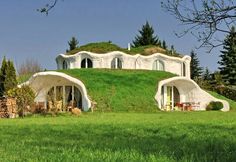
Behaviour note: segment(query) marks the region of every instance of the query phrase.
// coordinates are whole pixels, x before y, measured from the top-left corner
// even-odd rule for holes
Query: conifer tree
[[[196,79],[200,77],[202,73],[202,69],[199,64],[199,61],[197,57],[197,55],[192,49],[191,53],[190,57],[191,56],[190,70],[191,72],[191,79]]]
[[[5,83],[6,78],[6,74],[7,62],[5,56],[4,57],[2,61],[0,72],[0,96],[3,96],[5,91],[4,83]]]
[[[152,25],[151,27],[147,21],[146,24],[142,26],[142,28],[143,29],[139,30],[140,35],[138,35],[136,36],[134,41],[133,42],[132,46],[134,47],[138,47],[148,45],[156,45],[160,43],[157,36],[154,36],[154,28],[153,30]]]
[[[218,63],[220,64],[219,71],[220,69],[220,74],[221,74],[223,79],[226,84],[235,85],[236,85],[236,34],[235,27],[232,27],[229,35],[226,36],[226,38],[223,43],[223,49],[221,52],[222,54],[220,55],[221,59]]]
[[[209,69],[207,68],[205,68],[205,71],[203,73],[203,78],[205,81],[209,81],[211,79],[211,75]]]
[[[71,51],[77,48],[79,43],[77,39],[74,37],[73,36],[69,42],[68,40],[69,50],[67,50],[67,52]]]
[[[2,96],[9,90],[16,87],[17,85],[16,76],[16,72],[12,61],[8,60],[8,62],[4,56],[2,63],[2,65],[0,71],[0,96]]]
[[[167,49],[168,48],[164,39],[162,42],[162,47],[163,49]]]
[[[15,69],[12,61],[8,60],[7,63],[6,74],[5,83],[4,81],[4,86],[5,92],[6,92],[11,89],[15,88],[17,85],[16,75],[16,71]]]

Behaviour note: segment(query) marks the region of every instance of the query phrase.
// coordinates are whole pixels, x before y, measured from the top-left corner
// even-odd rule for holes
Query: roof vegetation
[[[125,53],[133,55],[137,54],[146,55],[150,55],[156,53],[160,53],[165,54],[170,56],[179,57],[183,57],[183,55],[177,53],[173,53],[169,50],[166,50],[156,45],[152,45],[136,47],[131,47],[131,48],[130,52],[128,49],[119,47],[119,46],[110,42],[100,42],[96,43],[90,43],[79,47],[71,51],[69,51],[65,54],[70,55],[72,55],[77,53],[81,51],[86,51],[103,54],[104,53],[106,53],[114,51],[121,51]]]
[[[59,71],[81,80],[85,85],[89,95],[93,101],[97,102],[96,111],[117,112],[115,111],[132,112],[153,112],[158,111],[158,107],[156,102],[154,98],[157,90],[158,82],[164,79],[169,78],[176,75],[166,72],[160,71],[136,70],[129,70],[95,69],[72,69],[70,70],[59,70]]]

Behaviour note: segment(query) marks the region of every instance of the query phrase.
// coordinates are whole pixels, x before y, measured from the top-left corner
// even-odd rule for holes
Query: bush
[[[33,90],[28,86],[26,85],[24,85],[20,88],[15,88],[8,91],[7,94],[10,97],[12,97],[16,98],[16,102],[18,107],[18,113],[20,117],[22,117],[27,113],[25,112],[30,112],[30,108],[34,103],[35,94]]]
[[[218,101],[213,101],[209,103],[206,108],[207,111],[214,110],[221,110],[223,107],[223,103]]]
[[[221,86],[223,87],[217,87],[216,90],[217,93],[222,95],[232,100],[236,101],[236,88],[235,87],[231,87],[227,86],[228,87],[224,86],[225,87]]]

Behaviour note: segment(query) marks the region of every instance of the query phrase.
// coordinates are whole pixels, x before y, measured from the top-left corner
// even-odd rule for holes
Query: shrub
[[[222,95],[232,100],[236,101],[236,88],[234,87],[226,86],[228,87],[225,86],[223,87],[217,87],[216,90],[217,93]]]
[[[214,110],[220,110],[224,107],[223,106],[222,102],[217,101],[213,101],[209,103],[206,108],[207,111]]]
[[[34,103],[35,94],[34,91],[28,86],[24,85],[20,88],[15,88],[8,91],[7,94],[9,97],[13,97],[16,98],[16,102],[18,107],[18,112],[19,116],[23,117],[25,115],[25,111],[30,112],[30,108]]]

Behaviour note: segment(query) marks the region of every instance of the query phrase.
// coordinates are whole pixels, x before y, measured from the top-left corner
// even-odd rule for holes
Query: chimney
[[[128,44],[128,51],[132,50],[131,49],[131,46],[129,42]]]

